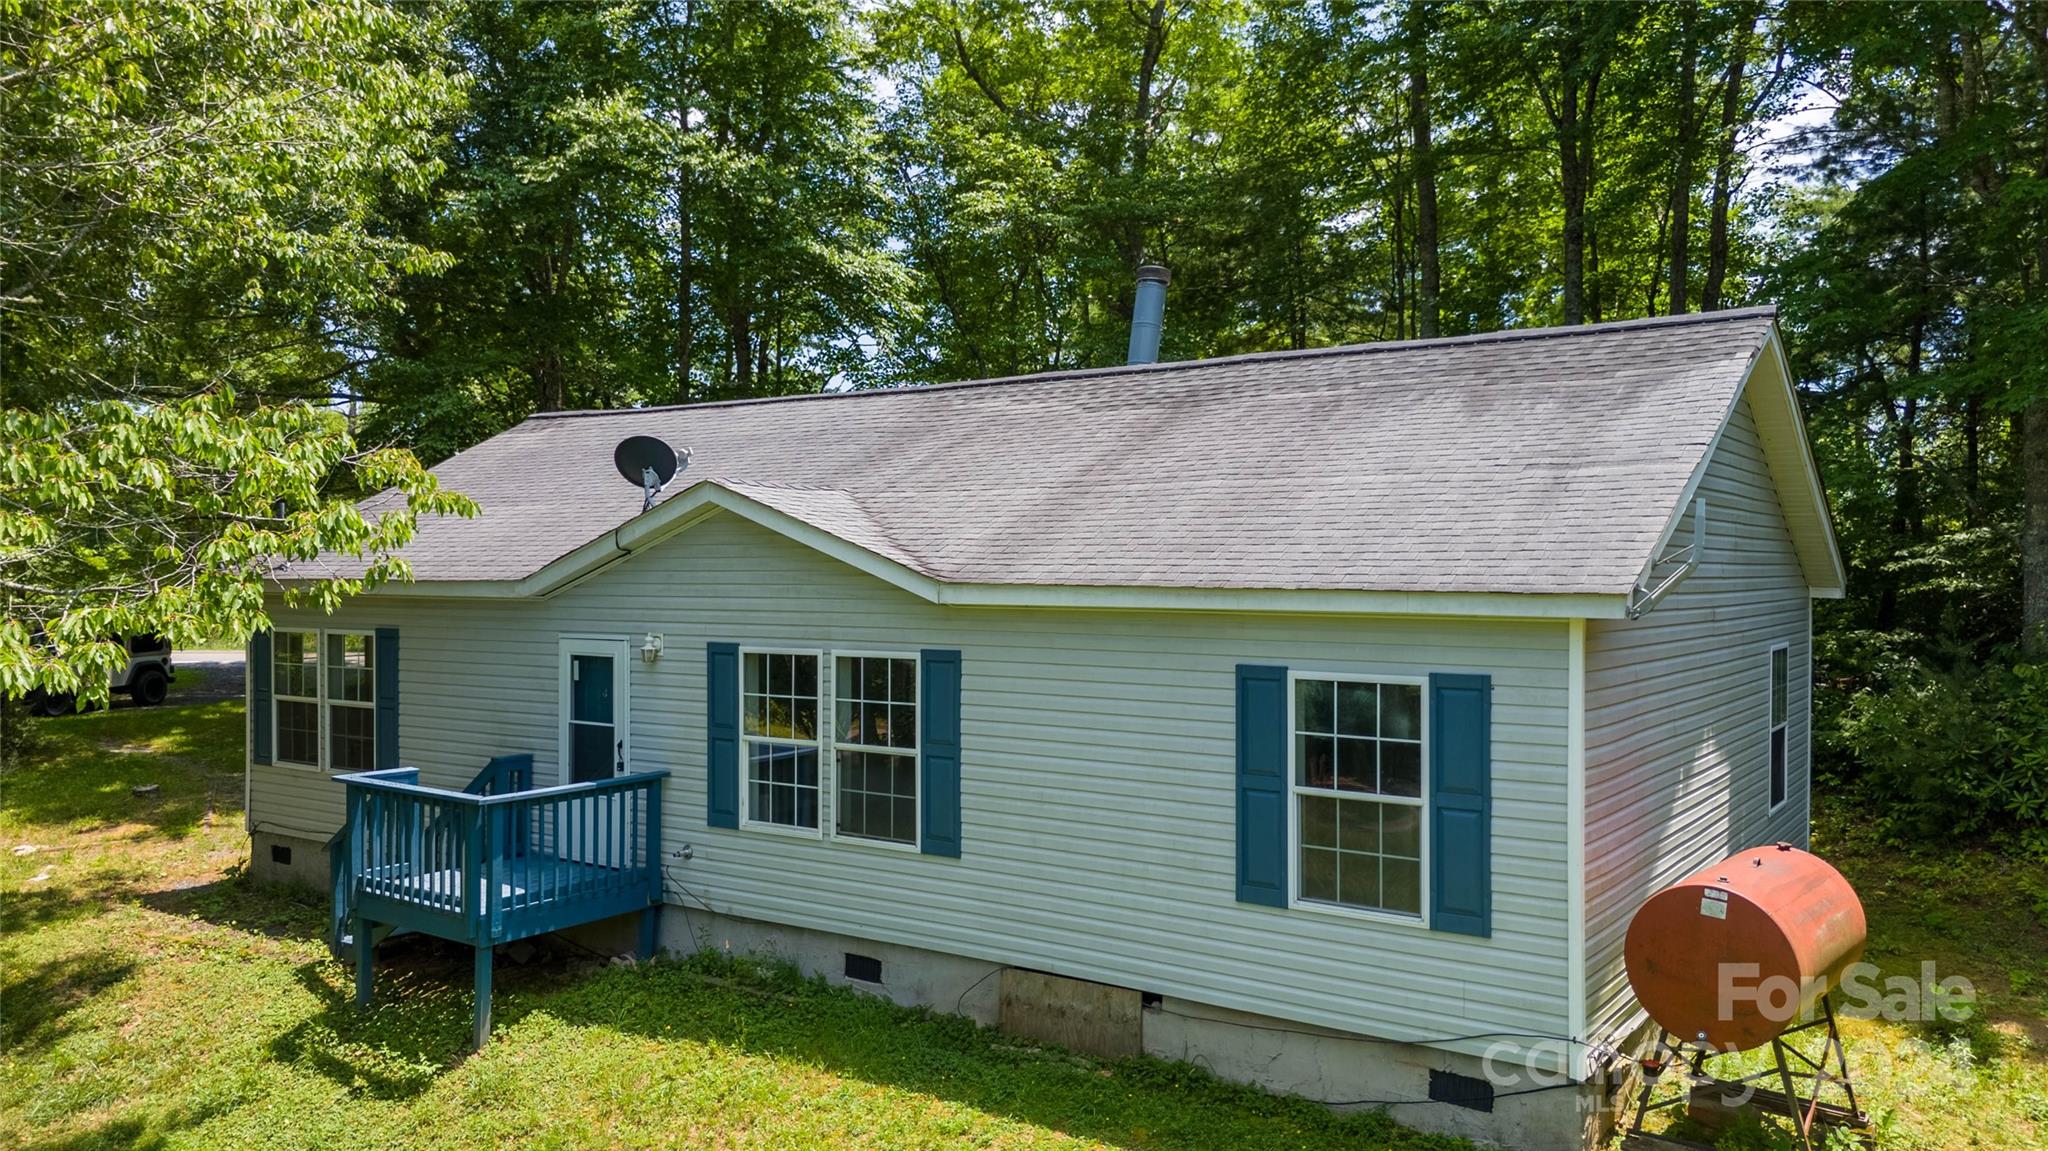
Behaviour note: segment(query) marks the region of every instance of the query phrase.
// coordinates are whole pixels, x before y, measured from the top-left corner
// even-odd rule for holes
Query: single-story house
[[[1840,596],[1845,574],[1772,311],[1755,309],[1623,323],[1228,357],[912,388],[537,416],[435,468],[482,516],[426,520],[403,554],[414,574],[323,615],[271,603],[272,631],[252,643],[247,813],[257,874],[340,884],[357,868],[365,924],[402,836],[346,828],[507,790],[478,776],[518,764],[517,789],[636,781],[622,846],[576,837],[558,815],[470,826],[495,866],[527,865],[527,851],[654,877],[625,896],[662,949],[769,953],[880,994],[1112,1053],[1142,1051],[1324,1101],[1390,1103],[1401,1122],[1532,1148],[1584,1147],[1644,1021],[1622,971],[1623,933],[1635,907],[1663,884],[1749,844],[1808,840],[1811,598]],[[650,508],[614,467],[614,445],[638,434],[691,452]],[[545,879],[475,884],[516,904]],[[281,572],[284,582],[352,569],[331,558]]]

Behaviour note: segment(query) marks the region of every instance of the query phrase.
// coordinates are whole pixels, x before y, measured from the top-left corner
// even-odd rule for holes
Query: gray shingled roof
[[[931,387],[535,417],[435,468],[442,482],[481,504],[480,519],[428,518],[405,553],[419,582],[520,580],[638,514],[642,495],[613,471],[612,448],[628,434],[653,434],[695,454],[663,500],[710,480],[939,581],[991,584],[1615,594],[1626,592],[1651,552],[1774,322],[1768,309],[1669,319],[1064,373]]]

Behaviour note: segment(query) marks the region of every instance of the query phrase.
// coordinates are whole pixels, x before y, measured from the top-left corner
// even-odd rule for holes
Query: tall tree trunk
[[[1580,325],[1585,319],[1584,287],[1585,279],[1584,261],[1586,226],[1585,207],[1587,196],[1585,173],[1581,163],[1579,88],[1576,78],[1567,78],[1561,98],[1556,127],[1559,144],[1563,209],[1562,244],[1562,299],[1564,324]]]
[[[2032,658],[2048,658],[2048,394],[2037,394],[2026,403],[2019,421],[2022,495],[2025,509],[2021,536],[2022,590],[2022,651]],[[2048,96],[2048,3],[2025,4],[2016,20],[2029,47],[2040,93]],[[2037,216],[2035,241],[2040,280],[2048,280],[2048,223]],[[2038,171],[2048,172],[2048,130],[2041,132]]]
[[[675,293],[676,325],[674,354],[675,362],[675,403],[691,402],[691,377],[694,355],[693,277],[691,205],[689,191],[690,176],[686,170],[681,173],[678,188],[678,267]]]
[[[1708,264],[1703,281],[1700,303],[1701,311],[1713,311],[1723,308],[1723,290],[1729,262],[1729,221],[1734,183],[1734,169],[1743,117],[1742,93],[1744,72],[1754,35],[1754,18],[1739,18],[1731,43],[1721,91],[1721,118],[1716,143],[1718,152],[1712,185],[1708,245]]]
[[[1614,34],[1606,12],[1585,6],[1568,6],[1563,13],[1569,29],[1558,51],[1558,92],[1554,98],[1539,76],[1535,80],[1552,125],[1558,149],[1562,203],[1562,302],[1565,325],[1583,324],[1591,311],[1597,320],[1597,297],[1589,310],[1587,249],[1590,224],[1587,211],[1595,180],[1595,143],[1599,84],[1609,54],[1606,39]]]
[[[1965,447],[1964,474],[1965,525],[1973,528],[1981,525],[1980,489],[1981,485],[1981,451],[1982,401],[1980,395],[1973,394],[1965,398],[1963,416]]]
[[[1407,282],[1405,219],[1405,185],[1397,157],[1392,188],[1391,280],[1394,324],[1393,334],[1395,339],[1405,338],[1407,334],[1406,288]]]
[[[2024,409],[2021,422],[2022,483],[2025,497],[2025,517],[2022,531],[2021,552],[2023,579],[2022,610],[2022,651],[2034,658],[2048,657],[2048,396],[2034,400]]]
[[[691,373],[694,354],[692,196],[692,175],[684,145],[690,132],[691,83],[689,43],[694,24],[695,0],[685,0],[681,30],[671,30],[673,50],[672,76],[678,136],[678,159],[674,178],[677,220],[674,356],[674,403],[688,403],[691,399]]]
[[[1677,119],[1674,136],[1675,161],[1668,209],[1669,267],[1669,315],[1680,315],[1688,312],[1689,246],[1689,215],[1694,163],[1698,47],[1694,36],[1695,8],[1691,3],[1681,3],[1679,7],[1680,29]]]
[[[754,396],[755,341],[751,311],[744,305],[736,303],[730,307],[727,319],[728,339],[736,372],[734,387],[737,398],[748,398]]]
[[[1924,533],[1917,445],[1919,402],[1928,325],[1930,320],[1929,301],[1931,282],[1929,215],[1924,196],[1919,214],[1920,234],[1917,247],[1919,274],[1916,311],[1911,323],[1906,370],[1907,395],[1903,404],[1903,414],[1897,425],[1897,468],[1894,523],[1896,539],[1909,544],[1918,542]]]
[[[1148,172],[1155,82],[1158,67],[1167,39],[1166,0],[1155,0],[1140,18],[1143,36],[1132,127],[1133,135],[1129,174],[1137,183],[1142,183]],[[1144,221],[1134,216],[1126,224],[1123,255],[1126,268],[1133,269],[1146,258],[1146,233]],[[1135,303],[1134,289],[1128,284],[1120,290],[1128,303],[1126,314]],[[1133,13],[1140,11],[1134,2]]]
[[[1604,52],[1586,81],[1580,134],[1583,166],[1582,195],[1587,205],[1598,185],[1597,120],[1598,97],[1604,65]],[[1586,255],[1584,263],[1586,282],[1584,290],[1586,318],[1593,324],[1604,320],[1598,224],[1587,207],[1581,205],[1585,213]]]
[[[1431,100],[1428,76],[1428,11],[1424,0],[1410,0],[1406,13],[1412,155],[1416,187],[1416,215],[1415,236],[1419,281],[1415,303],[1418,335],[1425,339],[1439,336],[1439,306],[1440,278],[1437,200],[1431,118]]]

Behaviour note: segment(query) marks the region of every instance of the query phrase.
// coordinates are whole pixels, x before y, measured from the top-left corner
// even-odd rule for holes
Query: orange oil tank
[[[1626,970],[1636,998],[1653,1020],[1679,1038],[1730,1051],[1763,1045],[1792,1025],[1805,1010],[1839,983],[1847,968],[1863,956],[1867,924],[1860,900],[1843,876],[1820,857],[1783,843],[1746,850],[1699,871],[1649,897],[1628,926],[1625,947]]]

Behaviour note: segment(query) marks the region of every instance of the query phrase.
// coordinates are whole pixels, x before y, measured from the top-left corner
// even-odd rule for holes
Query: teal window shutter
[[[739,787],[739,655],[737,643],[707,643],[707,824],[712,827],[737,828]]]
[[[1236,676],[1237,886],[1237,901],[1282,907],[1288,904],[1287,825],[1287,670],[1281,666],[1238,665]]]
[[[377,628],[374,635],[375,731],[375,762],[377,770],[387,770],[399,767],[399,634],[397,629]]]
[[[1437,930],[1484,937],[1490,936],[1490,775],[1490,676],[1434,673],[1430,678],[1429,754],[1431,759],[1431,927]]]
[[[272,654],[271,633],[259,630],[251,635],[248,645],[245,672],[250,688],[251,723],[250,727],[251,761],[260,765],[273,763],[272,710]]]
[[[920,849],[924,854],[959,858],[961,849],[961,653],[956,650],[926,650],[921,653],[921,726],[920,735],[922,832]]]

